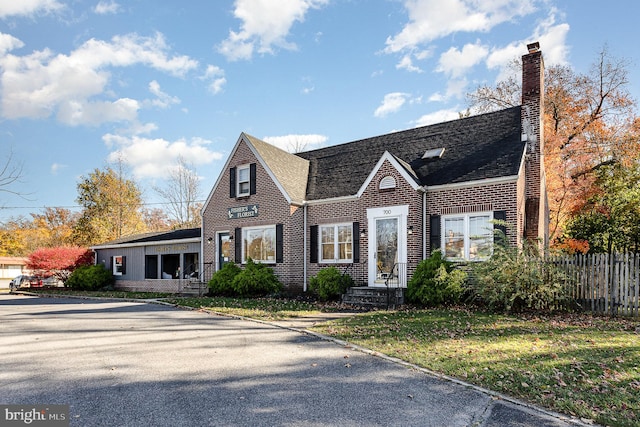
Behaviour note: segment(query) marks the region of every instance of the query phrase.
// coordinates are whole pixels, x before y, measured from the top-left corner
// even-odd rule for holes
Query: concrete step
[[[390,288],[358,287],[348,288],[347,292],[342,297],[342,302],[354,306],[370,308],[396,308],[404,303],[404,288]]]

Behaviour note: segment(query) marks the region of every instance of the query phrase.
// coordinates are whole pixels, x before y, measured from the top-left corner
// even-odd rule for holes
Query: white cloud
[[[53,175],[57,175],[59,171],[68,167],[68,165],[61,164],[57,163],[53,163],[50,168],[52,176]]]
[[[533,0],[500,0],[488,1],[466,0],[448,0],[444,2],[440,0],[405,0],[404,4],[409,16],[409,21],[398,35],[387,38],[385,52],[393,53],[416,49],[420,45],[457,32],[486,32],[501,23],[519,16],[524,16],[534,11]]]
[[[113,102],[107,101],[102,101],[92,102],[68,100],[62,102],[59,106],[57,117],[60,122],[73,126],[84,125],[92,125],[96,126],[108,122],[130,122],[136,119],[140,104],[135,100],[128,98],[122,98]]]
[[[462,76],[471,68],[482,61],[488,54],[488,48],[478,42],[475,44],[467,44],[460,50],[454,47],[452,47],[441,55],[439,61],[436,71],[441,72],[453,78],[458,78]]]
[[[460,118],[459,112],[452,109],[446,109],[427,114],[422,116],[414,122],[415,126],[418,127],[454,120]]]
[[[2,116],[9,119],[24,118],[46,118],[57,112],[59,120],[72,125],[88,124],[93,125],[110,121],[121,121],[134,120],[139,106],[137,101],[127,98],[116,99],[107,89],[111,78],[109,69],[113,67],[125,67],[139,64],[177,76],[183,76],[199,64],[186,56],[171,56],[162,35],[158,33],[153,37],[142,37],[135,34],[114,37],[110,42],[91,39],[69,54],[55,54],[49,50],[36,51],[24,56],[9,54],[0,57],[0,80],[3,90],[1,96]]]
[[[182,101],[177,97],[171,96],[161,90],[159,84],[155,79],[149,83],[149,91],[157,97],[150,101],[153,106],[161,108],[167,108],[171,105],[178,104]]]
[[[374,111],[374,116],[380,118],[385,117],[390,114],[396,112],[405,104],[407,100],[411,95],[407,93],[397,92],[392,93],[386,94],[380,106]]]
[[[287,37],[294,23],[304,21],[305,15],[309,9],[316,9],[328,4],[328,0],[279,0],[276,7],[272,0],[235,0],[234,16],[242,21],[241,28],[238,32],[230,30],[228,37],[218,47],[219,52],[232,61],[250,59],[256,51],[258,54],[273,53],[274,48],[279,48],[292,50],[296,48],[295,44],[287,41]]]
[[[20,40],[8,34],[0,33],[0,57],[4,56],[7,53],[15,49],[23,47],[24,43]]]
[[[400,61],[396,66],[397,69],[404,69],[411,72],[416,72],[420,73],[424,71],[423,70],[413,64],[412,56],[409,54],[407,54],[402,57]]]
[[[228,82],[224,76],[225,74],[224,70],[216,66],[212,65],[208,65],[204,76],[201,77],[202,80],[209,80],[208,89],[214,95],[219,93],[223,90],[223,86]]]
[[[556,16],[559,12],[553,7],[549,12],[548,17],[538,25],[532,37],[532,41],[539,41],[541,49],[544,55],[545,64],[550,65],[567,65],[568,48],[566,44],[567,37],[570,27],[567,23],[556,24]]]
[[[0,18],[4,18],[9,16],[22,15],[28,16],[40,13],[48,13],[57,11],[62,9],[65,6],[56,0],[6,0],[0,2]]]
[[[101,15],[110,14],[115,14],[119,12],[121,8],[119,4],[112,0],[108,1],[101,0],[94,8],[94,13]]]
[[[211,150],[208,146],[212,142],[195,136],[189,140],[181,139],[172,142],[161,138],[153,139],[136,136],[130,137],[113,134],[106,134],[102,138],[108,148],[118,148],[109,154],[108,161],[115,161],[122,159],[131,167],[134,175],[138,178],[161,178],[166,176],[166,171],[172,167],[180,156],[186,161],[195,165],[203,165],[208,164],[223,157],[222,153]]]
[[[316,134],[292,134],[283,136],[265,137],[263,139],[264,141],[283,150],[291,152],[298,152],[310,150],[325,143],[329,138],[325,136]]]

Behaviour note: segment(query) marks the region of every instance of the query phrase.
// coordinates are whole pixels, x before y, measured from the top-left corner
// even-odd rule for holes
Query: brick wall
[[[506,222],[516,227],[522,220],[519,216],[517,198],[522,181],[515,181],[473,186],[461,186],[455,187],[449,186],[438,189],[428,190],[427,197],[427,215],[443,215],[459,213],[466,213],[491,211],[506,211]],[[518,244],[518,233],[507,229],[507,236],[510,244],[514,245]],[[433,250],[427,240],[428,254]],[[431,232],[429,222],[427,222],[427,234]]]
[[[544,191],[544,173],[543,148],[544,138],[542,125],[544,100],[544,66],[542,54],[537,43],[528,44],[529,53],[522,57],[522,113],[523,132],[527,137],[526,164],[526,187],[525,238],[530,239],[544,238],[546,234],[546,195]]]
[[[216,263],[217,233],[222,232],[228,232],[235,238],[233,231],[237,228],[283,224],[283,240],[284,244],[283,263],[275,264],[268,264],[278,276],[286,288],[301,287],[303,241],[292,236],[302,236],[302,208],[297,208],[289,204],[269,175],[259,162],[245,141],[241,141],[229,162],[226,169],[222,171],[218,186],[215,190],[203,212],[203,236],[204,248],[203,259],[205,263],[211,262]],[[231,198],[229,188],[230,168],[252,163],[256,163],[256,194],[244,197]],[[236,219],[228,219],[228,208],[250,205],[259,205],[259,212],[257,217]],[[239,259],[242,254],[235,254],[235,239],[231,245],[231,261]],[[213,238],[211,243],[206,243],[209,237]]]

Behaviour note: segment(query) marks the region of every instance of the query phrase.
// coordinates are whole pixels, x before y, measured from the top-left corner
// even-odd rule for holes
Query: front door
[[[406,273],[407,251],[407,236],[406,227],[408,212],[408,206],[394,206],[382,208],[372,208],[367,210],[369,235],[368,258],[369,267],[368,274],[368,286],[383,287],[387,286],[398,287],[406,287]]]
[[[384,285],[388,279],[392,279],[398,263],[398,226],[399,218],[396,217],[392,218],[375,218],[376,259],[376,273],[375,282]]]
[[[231,240],[229,233],[218,233],[218,270],[222,268],[224,264],[230,261]]]

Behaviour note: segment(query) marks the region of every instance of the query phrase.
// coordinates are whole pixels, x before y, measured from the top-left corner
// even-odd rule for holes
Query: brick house
[[[203,207],[202,260],[215,272],[227,261],[242,264],[249,258],[270,265],[289,290],[306,290],[309,277],[328,266],[335,266],[351,275],[358,284],[370,287],[385,287],[391,282],[404,288],[418,263],[436,249],[441,249],[447,258],[456,261],[480,261],[492,254],[494,220],[503,220],[513,226],[506,229],[508,243],[518,246],[525,239],[538,239],[545,245],[548,239],[548,213],[543,162],[543,61],[538,42],[528,45],[529,53],[523,56],[523,82],[522,105],[495,112],[369,138],[293,155],[242,132]]]

